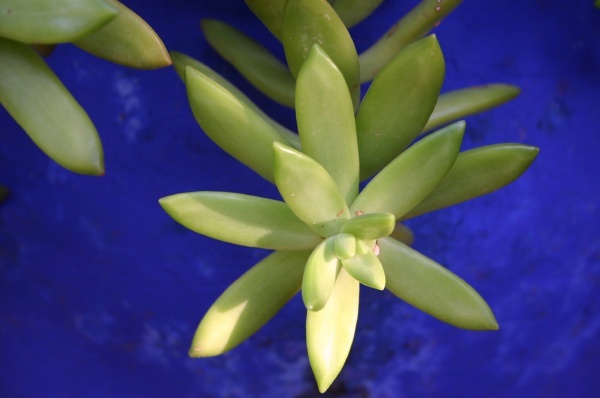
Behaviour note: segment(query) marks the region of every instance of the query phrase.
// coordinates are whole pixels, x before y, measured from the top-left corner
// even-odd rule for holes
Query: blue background
[[[0,182],[10,188],[11,195],[0,207],[0,397],[310,397],[318,395],[307,360],[304,339],[304,309],[298,296],[258,334],[233,351],[217,358],[189,359],[186,354],[197,323],[214,300],[235,279],[264,256],[266,252],[221,243],[193,233],[176,224],[157,204],[158,197],[193,190],[224,190],[277,198],[275,188],[236,162],[207,139],[193,119],[182,84],[171,67],[155,71],[135,71],[100,60],[64,44],[47,61],[92,117],[101,135],[106,155],[106,177],[83,177],[61,169],[38,150],[5,111],[0,109]],[[524,89],[519,99],[490,112],[468,119],[464,148],[503,142],[517,142],[539,146],[542,152],[530,170],[517,182],[494,194],[412,220],[417,249],[443,264],[472,284],[490,304],[501,326],[498,332],[472,332],[452,328],[410,307],[388,293],[362,288],[357,336],[345,368],[326,396],[361,397],[600,397],[600,243],[598,159],[600,112],[600,9],[594,9],[592,0],[560,1],[466,1],[436,29],[448,65],[444,90],[492,82],[513,83]],[[275,118],[294,128],[293,114],[260,95],[208,47],[199,30],[199,18],[218,18],[235,24],[281,54],[281,49],[240,1],[158,1],[126,0],[158,33],[168,48],[197,57],[229,78]],[[364,50],[416,2],[388,0],[369,19],[352,31],[359,51]]]

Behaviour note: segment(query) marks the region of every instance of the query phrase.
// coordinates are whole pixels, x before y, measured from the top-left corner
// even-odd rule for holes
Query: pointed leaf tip
[[[313,251],[306,264],[302,284],[302,295],[303,301],[307,309],[311,311],[319,311],[324,307],[332,294],[339,269],[339,261],[334,252],[333,243],[333,238],[329,238],[320,243]]]
[[[319,235],[325,238],[329,237],[337,233],[342,223],[349,218],[349,212],[345,200],[336,183],[323,167],[313,159],[303,153],[282,144],[276,143],[273,146],[273,166],[275,183],[284,200],[297,217],[304,222]]]
[[[200,357],[207,357],[219,355],[237,346],[257,331],[277,313],[300,289],[304,267],[311,251],[276,251],[258,263],[229,286],[210,308],[198,326],[189,352],[191,356]]]
[[[404,244],[388,237],[378,241],[380,248],[380,259],[386,274],[386,288],[403,300],[417,308],[442,321],[457,327],[472,330],[498,330],[498,324],[489,306],[475,290],[463,280],[439,264]]]
[[[397,218],[401,217],[413,208],[425,198],[448,172],[454,163],[459,152],[464,132],[465,122],[458,122],[443,129],[419,141],[397,157],[375,176],[357,197],[351,207],[351,212],[360,211],[364,213],[391,213]]]
[[[325,392],[330,386],[341,371],[349,353],[354,337],[358,314],[359,298],[359,283],[342,268],[339,273],[334,290],[325,307],[319,311],[307,311],[306,335],[309,360],[320,392]]]

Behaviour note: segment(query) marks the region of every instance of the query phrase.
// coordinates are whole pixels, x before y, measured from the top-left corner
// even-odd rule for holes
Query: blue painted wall
[[[310,397],[318,395],[307,360],[304,339],[304,309],[298,297],[247,343],[220,358],[188,359],[187,350],[198,321],[223,289],[263,256],[265,252],[225,244],[191,233],[171,220],[156,203],[159,197],[192,190],[222,190],[277,197],[275,188],[238,164],[204,136],[188,108],[184,87],[173,70],[137,71],[115,66],[65,44],[48,61],[98,126],[106,153],[106,176],[99,178],[79,176],[63,170],[39,152],[4,110],[0,110],[0,182],[12,190],[9,199],[0,205],[0,397]],[[592,7],[592,0],[568,1],[466,1],[436,29],[448,63],[445,90],[494,81],[521,85],[522,96],[502,108],[468,119],[464,148],[501,142],[517,142],[540,146],[540,156],[523,178],[496,194],[412,220],[417,248],[467,280],[487,299],[500,324],[500,331],[481,333],[455,329],[421,313],[388,294],[363,288],[356,340],[345,368],[326,396],[355,397],[600,397],[600,194],[598,148],[600,144],[600,11]],[[222,72],[279,120],[293,128],[293,113],[263,98],[207,46],[197,25],[201,17],[225,19],[281,51],[240,1],[124,1],[152,25],[170,49],[188,53]],[[367,22],[353,30],[358,49],[362,51],[416,2],[388,0]]]

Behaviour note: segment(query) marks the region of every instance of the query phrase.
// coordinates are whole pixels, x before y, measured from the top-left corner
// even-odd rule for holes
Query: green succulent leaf
[[[460,278],[432,260],[426,257],[402,243],[390,238],[384,238],[379,241],[380,253],[379,258],[385,270],[386,278],[386,288],[403,300],[417,308],[442,321],[460,328],[476,330],[498,330],[498,325],[490,308],[477,292]]]
[[[271,254],[253,267],[228,287],[210,308],[200,323],[194,336],[189,354],[193,357],[207,357],[219,355],[239,345],[263,326],[299,291],[302,281],[304,266],[311,251],[278,251]]]
[[[425,35],[462,2],[462,0],[423,0],[407,14],[393,26],[374,44],[367,50],[359,55],[361,82],[367,82],[373,79],[393,57],[407,46]]]
[[[365,179],[377,172],[397,156],[421,133],[435,106],[443,82],[445,67],[443,56],[436,37],[432,35],[420,40],[406,48],[390,61],[372,83],[363,100],[356,116],[356,125],[360,155],[361,179]]]
[[[258,114],[219,84],[205,75],[191,67],[186,67],[185,77],[188,99],[194,115],[197,121],[207,135],[219,146],[231,155],[269,181],[273,181],[273,165],[272,146],[274,142],[287,143],[277,131]]]
[[[285,203],[278,201],[247,195],[223,192],[191,192],[164,197],[159,201],[164,210],[179,223],[195,232],[220,240],[244,246],[278,250],[297,250],[314,248],[322,239],[296,217]]]
[[[354,26],[366,18],[384,1],[382,0],[328,0],[347,28]]]
[[[356,254],[350,258],[341,260],[344,268],[350,275],[364,285],[380,290],[384,290],[386,283],[386,277],[382,265],[377,256],[367,245],[364,241],[357,239],[356,242]]]
[[[318,385],[319,391],[322,393],[326,391],[340,372],[348,356],[353,340],[358,316],[359,294],[359,283],[342,268],[337,278],[334,290],[324,308],[319,311],[308,311],[306,324],[307,344],[309,360]]]
[[[333,9],[326,0],[287,0],[284,11],[282,33],[282,40],[287,61],[293,76],[297,76],[300,68],[314,44],[319,44],[341,71],[347,83],[355,109],[357,108],[360,98],[360,78],[358,58],[354,44],[348,31]]]
[[[335,254],[340,260],[344,260],[348,259],[352,257],[356,254],[356,249],[357,241],[355,236],[349,233],[340,233],[335,235],[334,242],[334,248]]]
[[[394,230],[389,236],[392,238],[410,246],[414,243],[414,235],[411,229],[405,225],[397,222]]]
[[[82,38],[103,26],[118,14],[118,10],[105,0],[89,0],[85,1],[77,0],[0,0],[0,36],[24,43],[48,44],[70,42]]]
[[[286,0],[245,0],[245,2],[252,11],[271,32],[275,37],[281,40],[283,18],[283,14]]]
[[[448,173],[425,199],[403,217],[405,219],[463,202],[494,191],[507,185],[522,175],[530,166],[539,152],[539,148],[518,144],[497,144],[473,149],[459,154],[454,164]]]
[[[334,250],[334,238],[332,237],[323,241],[316,247],[307,261],[302,283],[302,295],[303,301],[307,309],[313,311],[319,311],[325,306],[333,291],[340,266],[339,262]]]
[[[272,127],[286,140],[296,149],[300,149],[300,140],[298,135],[283,126],[271,118],[265,113],[251,100],[240,90],[226,79],[209,67],[197,60],[189,56],[179,52],[171,51],[170,56],[173,62],[174,68],[182,80],[185,80],[185,68],[189,66],[203,74],[220,85],[245,105],[251,109]]]
[[[366,241],[375,240],[391,234],[395,227],[395,218],[393,214],[387,213],[372,213],[363,215],[356,216],[345,222],[341,227],[340,232],[354,235],[355,237]]]
[[[295,81],[287,67],[268,50],[255,40],[225,23],[214,20],[206,19],[201,22],[202,29],[209,44],[224,58],[231,64],[254,86],[270,98],[283,105],[293,108],[295,101]]]
[[[284,145],[275,142],[273,146],[274,170],[275,183],[284,200],[297,217],[305,223],[322,237],[328,237],[337,233],[341,224],[350,217],[347,205],[336,183],[323,167],[316,161],[304,154]]]
[[[78,173],[92,175],[104,175],[103,153],[101,143],[95,128],[89,117],[39,55],[28,45],[0,38],[0,102],[40,149],[63,167]]]
[[[432,192],[435,187],[447,173],[454,163],[459,152],[465,126],[464,122],[458,122],[422,139],[400,155],[370,181],[351,206],[351,213],[361,212],[365,214],[370,213],[392,213],[397,218],[401,217],[413,208]]]
[[[342,73],[319,45],[314,45],[298,74],[296,92],[296,111],[298,127],[303,152],[321,164],[337,183],[344,197],[348,203],[352,202],[358,193],[359,159],[353,105]]]
[[[129,67],[143,69],[153,69],[165,67],[171,65],[171,59],[162,41],[153,29],[139,16],[117,0],[104,0],[119,10],[118,16],[99,29],[81,39],[72,42],[78,47],[94,55],[112,62]]]
[[[428,131],[453,121],[463,119],[468,116],[489,110],[513,99],[520,94],[520,88],[516,86],[504,84],[490,84],[486,85],[478,86],[453,91],[445,93],[439,96],[437,103],[428,121],[423,130]]]

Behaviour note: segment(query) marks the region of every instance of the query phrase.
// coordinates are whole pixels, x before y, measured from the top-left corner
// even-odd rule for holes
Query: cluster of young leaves
[[[0,102],[40,149],[62,166],[74,172],[89,175],[104,175],[104,163],[102,146],[95,127],[87,114],[53,72],[40,55],[49,55],[57,44],[71,43],[83,50],[106,60],[132,68],[153,69],[171,65],[171,59],[160,38],[138,15],[116,0],[0,0],[0,98]]]
[[[461,4],[463,0],[423,0],[397,22],[376,42],[361,54],[357,54],[348,29],[368,17],[383,1],[330,0],[331,6],[325,2],[287,2],[283,0],[245,0],[249,7],[284,46],[287,64],[283,63],[263,45],[249,36],[224,22],[212,19],[201,20],[201,26],[208,43],[255,87],[274,101],[291,108],[295,107],[295,76],[312,42],[318,42],[344,72],[353,95],[353,100],[356,106],[361,84],[370,82],[389,60],[409,44],[419,39],[433,29],[449,14]],[[429,131],[455,120],[493,108],[516,97],[520,91],[518,87],[506,84],[489,84],[484,86],[471,87],[445,93],[441,95],[428,123],[423,130]],[[297,16],[311,14],[316,19],[309,21]],[[333,20],[326,20],[332,11],[340,17]],[[307,34],[298,36],[298,31]]]
[[[445,73],[444,59],[435,35],[412,42],[384,63],[361,101],[357,101],[355,84],[359,59],[344,23],[326,0],[287,0],[281,16],[277,12],[280,0],[246,1],[273,32],[282,37],[286,56],[291,69],[298,135],[264,114],[252,101],[209,67],[183,54],[171,53],[175,68],[185,81],[190,106],[201,128],[221,148],[277,186],[283,201],[225,192],[195,192],[172,195],[159,200],[162,206],[177,222],[198,233],[233,244],[275,250],[234,282],[213,304],[198,326],[189,354],[194,357],[215,356],[232,349],[262,327],[300,290],[307,310],[306,337],[309,360],[321,392],[326,391],[342,369],[353,340],[357,321],[360,284],[381,290],[385,288],[403,300],[438,319],[463,329],[493,330],[499,327],[489,307],[476,291],[457,276],[403,242],[408,235],[398,222],[497,190],[518,178],[530,166],[539,149],[521,144],[496,144],[459,153],[466,123],[456,122],[410,145],[428,127],[442,122],[434,117],[437,103],[447,101],[446,108],[460,107],[459,115],[478,105],[476,90],[466,96],[438,98]],[[359,181],[369,181],[360,192]]]

